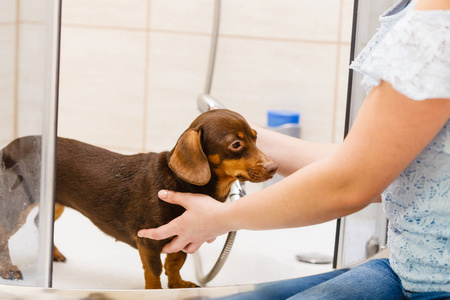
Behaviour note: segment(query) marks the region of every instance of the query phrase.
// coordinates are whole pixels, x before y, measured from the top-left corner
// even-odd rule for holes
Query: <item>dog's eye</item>
[[[240,141],[235,141],[235,142],[231,144],[231,148],[234,150],[240,150],[242,147],[242,145]]]

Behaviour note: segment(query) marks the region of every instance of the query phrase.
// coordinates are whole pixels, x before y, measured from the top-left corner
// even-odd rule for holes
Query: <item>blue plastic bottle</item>
[[[300,113],[294,111],[282,110],[269,110],[267,113],[267,128],[275,131],[281,133],[286,134],[293,137],[300,138],[300,124],[299,126],[300,118]],[[264,182],[263,186],[266,187],[279,181],[283,178],[281,175],[276,174],[271,180]]]

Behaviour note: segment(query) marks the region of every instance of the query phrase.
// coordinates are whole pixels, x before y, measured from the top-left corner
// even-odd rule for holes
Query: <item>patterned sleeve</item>
[[[396,23],[370,55],[357,70],[364,75],[363,84],[368,91],[383,80],[389,82],[397,91],[414,100],[423,100],[431,98],[450,98],[450,10],[423,11],[411,10],[400,20]]]

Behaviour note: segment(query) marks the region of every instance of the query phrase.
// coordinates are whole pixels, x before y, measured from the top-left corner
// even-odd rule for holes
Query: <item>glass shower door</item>
[[[359,262],[363,261],[386,247],[387,221],[382,208],[381,204],[371,204],[364,209],[358,212],[343,218],[338,221],[334,266],[338,268],[347,267]],[[352,62],[373,36],[380,25],[379,16],[398,1],[395,0],[362,1],[354,0],[354,7],[353,32],[352,40],[351,57]],[[362,76],[356,72],[350,71],[347,106],[346,132],[350,128],[366,96],[366,94],[361,84]]]
[[[47,287],[51,287],[53,214],[57,101],[57,86],[59,51],[60,2],[53,0],[32,1],[16,0],[0,0],[0,184],[0,284],[6,284]]]

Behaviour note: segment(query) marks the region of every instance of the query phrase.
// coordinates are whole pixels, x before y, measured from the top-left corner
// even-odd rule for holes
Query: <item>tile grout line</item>
[[[332,133],[331,140],[334,144],[336,142],[337,120],[337,105],[339,97],[338,93],[339,91],[339,77],[341,64],[340,63],[340,58],[342,42],[342,36],[341,31],[342,33],[343,5],[343,0],[340,0],[339,6],[339,10],[338,15],[339,13],[338,28],[338,40],[336,52],[336,59],[335,78],[334,97],[333,101],[332,118]]]
[[[147,26],[146,24],[146,28],[140,28],[124,27],[116,26],[100,25],[80,24],[72,23],[68,23],[62,22],[62,26],[68,27],[79,28],[89,29],[108,30],[119,30],[126,31],[143,32],[147,32],[148,30]],[[31,23],[36,23],[34,22],[28,22]]]
[[[88,25],[69,23],[63,23],[62,26],[76,28],[94,29],[105,30],[119,30],[141,32],[147,32],[164,33],[185,35],[200,36],[210,37],[209,33],[194,32],[180,31],[176,30],[156,29],[150,29],[150,25],[146,28],[138,28],[122,27],[110,26]],[[331,45],[338,44],[350,44],[350,42],[342,42],[341,40],[335,41],[307,40],[309,39],[280,38],[272,37],[244,36],[241,36],[228,34],[221,34],[220,36],[221,38],[253,40],[266,41],[285,42],[298,43],[321,44],[327,44]],[[37,22],[23,22],[22,23],[34,24]]]
[[[251,40],[266,41],[282,42],[297,43],[320,44],[325,44],[332,45],[341,43],[341,41],[325,41],[315,40],[287,38],[265,37],[260,37],[254,36],[256,37],[248,36],[242,36],[232,35],[222,34],[220,38],[241,39]]]

